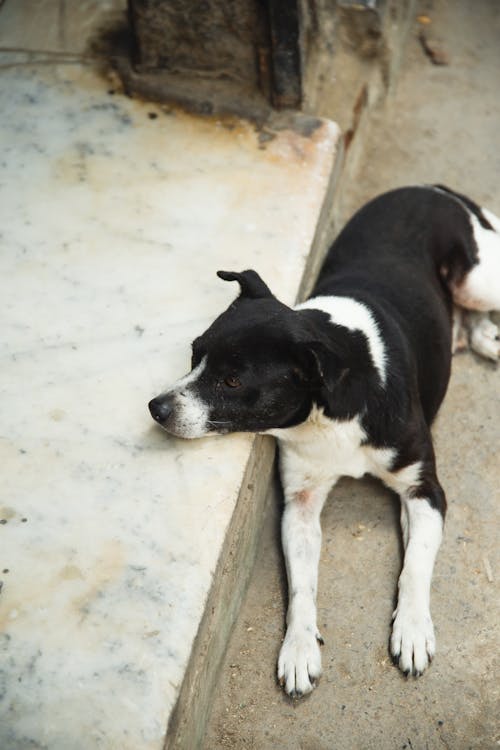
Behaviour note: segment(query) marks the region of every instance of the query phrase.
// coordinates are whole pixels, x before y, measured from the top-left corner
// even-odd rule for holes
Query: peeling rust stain
[[[368,103],[368,88],[366,84],[361,88],[355,101],[353,109],[352,124],[350,128],[344,133],[344,143],[346,152],[352,142],[357,131],[361,118],[362,114]]]

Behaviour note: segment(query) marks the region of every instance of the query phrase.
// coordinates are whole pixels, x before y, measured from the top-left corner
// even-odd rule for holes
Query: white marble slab
[[[170,439],[153,424],[146,409],[148,400],[189,368],[190,342],[236,295],[236,286],[217,280],[215,270],[255,267],[285,301],[292,303],[312,238],[339,134],[334,123],[324,123],[309,139],[286,129],[263,147],[252,125],[204,121],[110,94],[105,83],[89,70],[75,66],[32,68],[24,66],[0,71],[0,293],[3,334],[0,341],[0,581],[0,749],[47,748],[51,750],[160,750],[188,660],[251,445],[250,435],[187,442]]]

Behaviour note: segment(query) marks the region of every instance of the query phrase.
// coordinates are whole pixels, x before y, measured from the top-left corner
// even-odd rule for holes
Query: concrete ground
[[[270,505],[251,583],[223,667],[203,750],[227,748],[265,750],[344,750],[377,748],[382,750],[487,749],[500,746],[498,674],[499,573],[497,540],[499,487],[498,443],[500,418],[498,368],[468,352],[454,357],[450,389],[434,429],[440,479],[447,493],[449,508],[443,544],[437,561],[432,593],[432,608],[437,640],[437,655],[429,671],[421,679],[407,679],[391,664],[387,649],[397,579],[401,562],[397,504],[375,480],[343,480],[336,486],[323,513],[323,544],[319,582],[319,626],[324,638],[323,675],[315,692],[298,702],[287,698],[276,682],[275,667],[284,628],[286,581],[279,541],[280,500]],[[439,2],[421,4],[419,12],[432,20],[424,29],[449,57],[449,66],[433,66],[416,37],[422,26],[415,22],[396,92],[376,114],[367,135],[357,174],[345,192],[344,216],[375,194],[404,183],[440,181],[465,192],[500,215],[500,13],[495,0]]]

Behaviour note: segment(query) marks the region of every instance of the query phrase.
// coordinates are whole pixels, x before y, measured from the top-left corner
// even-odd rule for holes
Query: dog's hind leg
[[[454,303],[464,309],[483,312],[500,311],[500,218],[487,209],[482,208],[468,197],[440,185],[433,185],[435,190],[448,196],[455,207],[454,212],[450,212],[446,219],[444,232],[447,238],[438,240],[437,247],[447,246],[447,250],[441,254],[440,271],[452,294]]]
[[[473,350],[480,355],[493,361],[498,361],[500,354],[500,334],[498,326],[490,319],[487,313],[473,312],[466,313],[466,324],[469,330],[470,336],[470,345]]]
[[[490,228],[482,226],[476,216],[471,214],[470,219],[477,251],[476,262],[468,269],[460,280],[450,283],[454,303],[466,309],[486,312],[500,309],[500,233],[490,224]]]
[[[478,354],[495,362],[500,359],[500,329],[490,318],[488,313],[467,311],[455,305],[453,311],[452,346],[452,355],[469,347]]]
[[[464,315],[465,323],[468,330],[471,348],[479,354],[494,361],[500,358],[500,343],[498,326],[490,320],[487,313],[500,310],[500,220],[489,211],[481,209],[479,217],[471,213],[469,215],[475,244],[477,248],[477,256],[475,264],[469,269],[459,281],[449,283],[454,303],[467,311]]]

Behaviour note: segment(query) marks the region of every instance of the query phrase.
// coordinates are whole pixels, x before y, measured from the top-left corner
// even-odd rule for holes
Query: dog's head
[[[225,280],[239,282],[241,294],[192,345],[192,371],[149,403],[150,414],[168,432],[179,437],[190,438],[241,431],[260,432],[292,426],[303,422],[310,413],[313,403],[319,401],[321,392],[332,388],[345,376],[347,369],[343,360],[341,343],[321,342],[318,336],[318,318],[329,319],[323,312],[312,310],[295,311],[278,301],[255,271],[249,270],[240,273],[219,271],[218,276]]]

